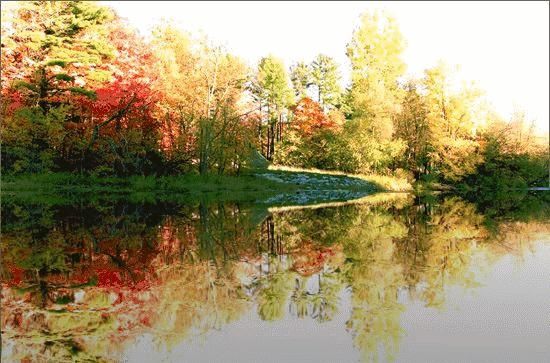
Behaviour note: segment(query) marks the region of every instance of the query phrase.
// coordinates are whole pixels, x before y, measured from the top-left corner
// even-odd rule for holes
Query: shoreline
[[[2,176],[0,192],[4,200],[39,201],[49,201],[55,204],[69,203],[73,200],[81,199],[102,200],[131,199],[142,200],[153,199],[161,201],[185,202],[192,201],[247,201],[271,205],[300,204],[350,200],[360,198],[377,192],[394,191],[384,186],[360,177],[330,174],[320,172],[273,170],[264,169],[245,172],[240,176],[187,174],[176,176],[160,176],[99,177],[64,173],[33,174]]]

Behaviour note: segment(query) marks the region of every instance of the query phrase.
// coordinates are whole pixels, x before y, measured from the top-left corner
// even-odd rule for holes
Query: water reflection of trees
[[[400,292],[408,293],[410,298],[422,301],[426,306],[441,308],[445,306],[445,289],[450,286],[460,286],[467,290],[479,286],[475,272],[490,265],[477,265],[476,261],[493,262],[504,254],[513,253],[520,254],[538,236],[548,236],[550,229],[547,219],[542,218],[545,203],[535,203],[530,197],[526,202],[535,207],[528,216],[524,207],[516,207],[522,213],[511,218],[507,211],[491,212],[491,217],[486,217],[478,211],[483,207],[455,197],[413,199],[391,195],[385,200],[381,198],[371,200],[364,204],[317,210],[305,210],[276,214],[277,225],[287,245],[298,246],[301,241],[314,239],[315,243],[324,246],[341,246],[346,263],[336,266],[340,281],[339,288],[350,286],[352,310],[347,325],[365,361],[393,360],[399,349],[399,343],[402,333],[400,319],[404,307],[400,301]],[[304,282],[295,285],[294,292],[288,290],[284,295],[291,296],[303,306]],[[307,308],[295,308],[299,317],[307,316]],[[339,293],[330,294],[336,306]],[[289,290],[292,285],[288,284],[284,287]]]
[[[100,206],[82,205],[52,208],[41,205],[4,205],[2,216],[3,233],[1,274],[3,283],[2,325],[8,341],[17,342],[16,348],[8,349],[12,357],[60,361],[76,359],[115,360],[114,345],[130,344],[139,333],[152,332],[159,345],[173,346],[194,334],[204,333],[236,320],[255,305],[260,318],[267,321],[279,320],[288,314],[297,318],[311,318],[321,322],[331,320],[338,311],[343,290],[351,291],[351,313],[347,326],[365,361],[390,360],[397,354],[402,333],[400,319],[404,309],[400,297],[403,292],[428,306],[440,308],[445,306],[445,287],[458,285],[470,290],[478,285],[472,266],[480,254],[489,262],[510,251],[520,255],[536,234],[549,234],[548,224],[538,209],[532,209],[537,218],[502,218],[506,213],[483,215],[478,211],[484,208],[455,197],[421,199],[403,194],[369,196],[364,203],[331,208],[276,211],[266,216],[266,211],[235,204],[162,205],[114,203]]]

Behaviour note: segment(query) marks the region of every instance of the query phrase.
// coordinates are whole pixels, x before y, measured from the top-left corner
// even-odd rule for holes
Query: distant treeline
[[[250,167],[257,151],[273,163],[299,167],[339,170],[346,172],[392,174],[418,180],[504,187],[521,187],[543,183],[548,173],[548,139],[536,136],[524,113],[518,112],[509,120],[504,120],[488,106],[479,90],[472,86],[455,87],[452,69],[441,63],[427,70],[421,79],[405,79],[406,68],[401,56],[406,44],[394,19],[379,13],[364,13],[346,48],[351,65],[351,85],[342,90],[338,63],[322,53],[309,62],[299,62],[288,68],[275,56],[269,55],[261,59],[255,69],[250,69],[242,60],[204,38],[197,39],[168,23],[159,24],[148,39],[144,39],[109,8],[93,2],[54,2],[36,1],[13,4],[2,11],[2,100],[1,105],[2,171],[9,173],[71,172],[101,176],[162,175],[195,172],[238,173],[244,167]]]

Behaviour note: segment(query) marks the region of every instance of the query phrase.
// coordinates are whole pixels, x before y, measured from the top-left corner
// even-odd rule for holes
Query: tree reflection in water
[[[548,201],[534,194],[522,197],[528,209],[499,202],[493,211],[484,203],[475,204],[454,196],[421,198],[405,194],[375,194],[358,203],[328,208],[287,210],[283,208],[266,210],[254,205],[200,203],[196,205],[114,203],[98,205],[79,203],[69,206],[52,206],[4,201],[2,217],[2,359],[8,361],[115,361],[143,333],[152,333],[158,346],[174,347],[192,336],[208,332],[240,319],[247,311],[256,310],[261,320],[272,321],[285,317],[310,318],[320,323],[332,320],[341,305],[340,297],[345,289],[351,293],[351,308],[347,328],[364,361],[392,360],[398,352],[402,331],[400,319],[405,307],[399,298],[402,292],[430,307],[445,307],[445,288],[452,285],[474,290],[478,284],[473,268],[488,267],[501,256],[512,253],[520,256],[538,235],[549,236]]]

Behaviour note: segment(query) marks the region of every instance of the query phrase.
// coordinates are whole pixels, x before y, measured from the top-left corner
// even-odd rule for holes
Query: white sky
[[[192,32],[203,31],[211,40],[224,45],[232,52],[254,65],[261,57],[271,53],[283,59],[287,66],[299,60],[310,61],[317,53],[325,53],[340,62],[342,75],[346,81],[349,73],[349,64],[345,55],[346,46],[362,12],[371,9],[385,9],[396,18],[408,45],[404,57],[410,74],[420,75],[424,69],[433,66],[440,59],[461,66],[460,78],[475,81],[487,92],[487,97],[503,116],[508,117],[517,107],[526,110],[528,117],[536,120],[538,130],[547,134],[549,126],[549,2],[541,2],[342,2],[164,2],[104,1],[145,35],[163,18],[174,20],[181,28]]]

